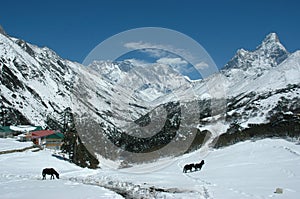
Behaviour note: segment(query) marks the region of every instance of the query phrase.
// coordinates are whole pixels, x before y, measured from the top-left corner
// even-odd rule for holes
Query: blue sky
[[[161,27],[175,30],[185,34],[194,39],[202,45],[214,60],[218,67],[222,67],[235,53],[237,49],[242,48],[253,50],[264,38],[269,32],[276,32],[284,46],[291,52],[300,49],[300,28],[299,24],[300,18],[300,3],[295,0],[262,0],[240,1],[236,0],[220,1],[212,0],[208,1],[196,0],[166,0],[162,1],[154,0],[149,1],[137,0],[118,1],[114,0],[92,1],[88,0],[82,1],[62,1],[54,0],[48,1],[29,0],[25,1],[1,1],[0,23],[8,34],[25,40],[39,46],[47,46],[55,51],[63,58],[81,63],[90,51],[98,44],[109,37],[126,30],[142,27]]]

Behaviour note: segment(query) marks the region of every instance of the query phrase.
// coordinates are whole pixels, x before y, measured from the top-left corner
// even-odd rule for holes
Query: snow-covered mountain
[[[77,125],[80,132],[90,139],[105,134],[114,140],[123,130],[137,128],[132,124],[142,116],[145,115],[155,107],[160,106],[160,103],[154,102],[155,99],[173,90],[189,86],[189,81],[180,75],[169,66],[161,64],[152,65],[148,68],[135,66],[133,70],[127,71],[125,63],[109,63],[111,62],[96,63],[94,66],[88,67],[62,59],[54,52],[46,47],[42,48],[29,44],[22,40],[10,37],[4,34],[0,34],[0,48],[1,58],[0,62],[1,76],[1,119],[2,125],[23,124],[28,124],[39,125],[51,128],[57,128],[62,125],[64,119],[65,111],[71,109],[78,119]],[[87,127],[91,121],[94,122],[95,126]],[[156,110],[157,121],[160,113]],[[175,114],[168,116],[170,121]],[[82,125],[82,121],[87,125]],[[165,137],[159,137],[160,140]],[[169,105],[161,105],[166,107]],[[138,78],[141,76],[145,78]],[[112,74],[118,74],[118,76]]]
[[[118,62],[100,61],[92,63],[89,67],[63,59],[47,47],[41,48],[19,39],[10,37],[1,29],[0,34],[0,63],[1,119],[2,125],[25,124],[41,125],[45,127],[55,128],[62,124],[62,118],[66,109],[70,108],[76,116],[77,129],[83,137],[84,142],[90,143],[92,150],[106,157],[115,157],[121,154],[119,149],[136,153],[143,152],[152,152],[158,149],[165,150],[164,154],[169,154],[177,155],[181,152],[200,147],[208,132],[215,136],[223,134],[219,139],[218,146],[225,145],[239,139],[234,136],[242,134],[254,136],[250,129],[261,127],[265,129],[267,124],[277,127],[288,125],[293,125],[288,128],[282,127],[278,132],[285,133],[284,129],[288,129],[290,134],[299,133],[300,94],[300,51],[290,53],[283,47],[275,33],[270,33],[253,52],[241,49],[228,63],[220,73],[198,81],[190,81],[181,75],[169,66],[164,64],[152,64],[147,66],[139,66],[128,61]],[[213,95],[218,85],[222,87],[225,95]],[[157,154],[153,154],[152,158],[161,156],[161,151]],[[109,141],[114,144],[103,148]],[[130,159],[134,158],[129,155],[125,154]],[[163,147],[170,144],[170,148]]]
[[[220,146],[226,142],[231,143],[238,141],[242,137],[241,139],[248,139],[256,134],[259,136],[288,136],[299,135],[300,131],[299,117],[300,109],[300,50],[290,54],[280,42],[276,33],[270,33],[254,51],[247,51],[243,49],[238,50],[236,54],[225,66],[220,72],[198,82],[194,82],[193,87],[184,92],[180,91],[176,93],[177,96],[183,96],[191,95],[187,98],[195,99],[195,93],[200,97],[196,99],[201,106],[199,126],[202,131],[206,130],[213,131],[218,135]],[[203,110],[208,110],[212,106],[213,102],[205,103],[205,98],[210,100],[212,92],[218,92],[213,89],[209,93],[209,87],[216,86],[221,83],[225,93],[220,97],[226,97],[226,111],[216,111],[210,110],[212,115],[203,113]],[[213,130],[211,125],[206,123],[215,121],[215,115],[221,113],[226,113],[225,120],[222,126],[218,126],[218,130]],[[215,108],[222,105],[222,101],[212,107]],[[170,100],[171,96],[164,96]],[[264,130],[256,130],[260,128]]]
[[[246,86],[251,82],[266,74],[271,70],[278,70],[272,68],[277,68],[280,64],[290,56],[290,54],[279,41],[278,36],[274,33],[270,33],[257,48],[253,52],[242,49],[238,50],[236,54],[225,66],[222,72],[228,79],[230,90],[228,91],[230,95],[236,95],[242,92],[242,88],[245,91],[250,91],[252,86]],[[270,76],[265,79],[276,79]],[[256,90],[254,86],[252,90]],[[276,86],[273,87],[276,88]]]
[[[145,102],[151,104],[153,101],[152,106],[160,105],[154,102],[158,98],[177,90],[183,90],[190,87],[191,82],[176,71],[169,65],[156,63],[152,64],[137,65],[129,60],[125,60],[120,62],[96,61],[89,65],[89,67],[98,72],[100,76],[105,78],[105,80],[112,83],[116,87],[124,87],[124,89],[132,91],[132,96],[136,100],[138,100],[140,104],[145,104]]]
[[[289,55],[288,51],[285,48],[280,42],[278,37],[276,33],[270,33],[256,49],[256,50],[252,52],[243,49],[239,49],[234,57],[226,64],[224,68],[226,69],[231,68],[239,68],[245,70],[263,69],[264,68],[265,69],[276,66],[286,59]],[[255,71],[258,72],[260,71]]]
[[[221,72],[227,78],[227,94],[228,98],[226,118],[226,122],[230,124],[227,134],[222,134],[220,143],[225,142],[232,143],[240,140],[249,139],[253,137],[292,136],[299,136],[300,132],[300,116],[299,118],[300,109],[300,50],[290,54],[283,46],[275,33],[270,33],[265,39],[252,53],[244,50],[238,50],[237,54],[232,58]],[[236,133],[234,136],[232,133]]]
[[[6,111],[3,115],[2,121],[4,125],[17,124],[27,124],[25,123],[39,124],[45,126],[47,116],[53,115],[54,117],[65,108],[69,106],[70,101],[67,97],[72,84],[71,79],[74,73],[72,67],[76,67],[76,63],[73,64],[58,57],[54,52],[47,48],[40,48],[26,43],[25,41],[13,38],[6,35],[0,34],[0,44],[1,62],[0,66],[1,70],[1,83],[0,87],[1,91],[1,101],[2,111]]]

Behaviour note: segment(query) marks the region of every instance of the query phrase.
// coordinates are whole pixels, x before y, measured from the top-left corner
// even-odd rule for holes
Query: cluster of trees
[[[56,130],[58,127],[64,135],[63,143],[61,148],[63,153],[65,153],[69,155],[69,160],[79,166],[83,167],[94,168],[92,169],[98,168],[98,166],[99,162],[95,156],[88,151],[81,139],[76,129],[76,127],[73,113],[72,112],[71,108],[67,108],[62,112],[60,121],[61,119],[60,125],[59,123],[55,123],[55,121],[50,119],[49,117],[47,121],[48,125],[56,126]]]

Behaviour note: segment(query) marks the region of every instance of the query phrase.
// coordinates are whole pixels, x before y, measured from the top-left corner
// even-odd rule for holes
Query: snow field
[[[22,142],[16,141],[16,140],[12,138],[8,138],[6,139],[0,138],[0,151],[6,151],[18,149],[21,149],[32,146],[33,145],[32,142]]]
[[[280,139],[265,139],[257,141],[247,141],[217,150],[211,149],[204,154],[201,150],[175,158],[165,158],[156,162],[123,169],[115,169],[101,165],[101,169],[94,170],[84,169],[65,161],[60,160],[52,156],[50,150],[35,152],[30,151],[0,155],[1,172],[0,177],[0,188],[1,198],[51,198],[55,197],[62,198],[121,198],[120,192],[123,196],[138,198],[192,198],[209,199],[280,198],[299,199],[300,185],[300,145]],[[47,176],[47,180],[41,180],[41,170],[46,167],[54,167],[60,174],[60,180],[49,180],[50,176]],[[182,169],[185,164],[200,162],[202,158],[206,161],[201,171],[182,173]],[[274,193],[277,188],[283,188],[283,194]],[[17,144],[8,140],[12,145]]]

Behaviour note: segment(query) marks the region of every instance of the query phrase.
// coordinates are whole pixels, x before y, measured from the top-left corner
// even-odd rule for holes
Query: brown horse
[[[45,168],[44,170],[43,168],[42,174],[43,178],[41,179],[45,180],[46,178],[47,173],[49,175],[51,175],[50,179],[54,179],[54,174],[58,180],[59,179],[59,175],[58,172],[57,172],[52,168]]]

